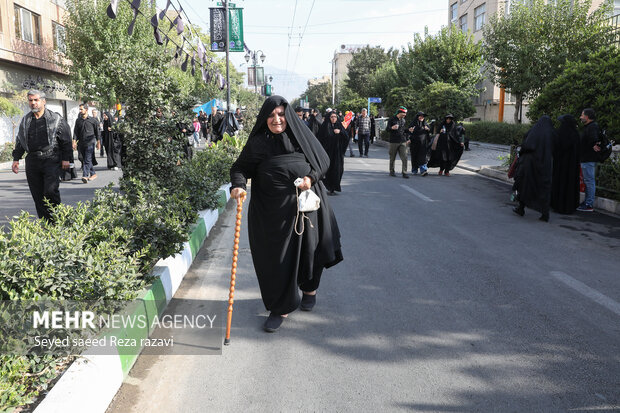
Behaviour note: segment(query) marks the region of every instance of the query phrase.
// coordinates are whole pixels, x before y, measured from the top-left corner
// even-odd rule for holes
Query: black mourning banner
[[[226,49],[226,45],[225,8],[210,8],[210,37],[211,41],[210,50],[216,52],[224,52]]]

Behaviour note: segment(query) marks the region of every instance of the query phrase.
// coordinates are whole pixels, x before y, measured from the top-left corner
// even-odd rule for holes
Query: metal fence
[[[610,33],[611,31],[611,44],[613,44],[617,46],[620,46],[620,14],[618,14],[608,19],[607,24],[608,22]]]

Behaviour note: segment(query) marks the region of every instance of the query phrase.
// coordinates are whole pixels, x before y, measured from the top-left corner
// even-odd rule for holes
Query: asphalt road
[[[388,177],[387,149],[371,146],[370,159],[346,158],[343,193],[329,198],[340,224],[345,261],[324,273],[314,312],[293,312],[277,333],[267,334],[261,328],[267,314],[261,302],[245,231],[242,235],[231,345],[224,347],[221,356],[141,356],[111,406],[108,412],[290,412],[294,411],[335,412],[415,411],[420,412],[513,412],[620,411],[620,219],[598,213],[561,216],[552,213],[550,224],[538,221],[539,214],[529,210],[522,219],[511,212],[508,185],[457,169],[451,177]],[[235,210],[231,202],[176,295],[181,297],[223,301],[227,300]]]
[[[16,175],[10,170],[10,166],[4,169],[0,169],[0,227],[7,231],[7,225],[11,218],[21,213],[21,211],[26,211],[36,217],[36,209],[29,190],[26,178],[24,160],[20,164],[20,172]],[[93,199],[95,190],[101,188],[112,182],[116,183],[122,175],[122,170],[116,171],[108,170],[106,166],[106,158],[97,156],[98,164],[95,168],[98,178],[85,184],[81,180],[81,169],[76,168],[78,178],[60,183],[61,201],[65,204],[74,205],[78,202]],[[74,152],[75,160],[78,152]],[[76,165],[82,165],[77,160]]]

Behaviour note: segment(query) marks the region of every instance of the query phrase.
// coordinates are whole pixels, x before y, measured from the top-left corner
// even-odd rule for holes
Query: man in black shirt
[[[51,219],[50,211],[45,204],[46,198],[52,206],[60,204],[61,200],[59,191],[60,169],[69,169],[72,152],[70,127],[62,116],[45,108],[46,97],[43,92],[36,90],[30,90],[27,95],[31,113],[26,114],[22,119],[19,126],[13,157],[12,171],[17,174],[19,170],[19,161],[26,151],[26,176],[39,218]]]
[[[584,212],[593,212],[593,208],[595,197],[596,187],[595,174],[596,164],[599,159],[598,154],[601,150],[599,143],[599,124],[595,121],[596,117],[595,112],[592,108],[585,108],[582,112],[580,119],[584,125],[580,138],[580,152],[579,157],[585,185],[586,186],[584,202],[578,206],[577,210]]]
[[[84,103],[79,105],[80,116],[76,120],[74,128],[74,149],[77,147],[82,156],[82,165],[83,173],[82,182],[86,183],[90,180],[96,179],[97,177],[93,164],[93,159],[95,155],[95,147],[100,150],[100,138],[99,123],[95,118],[88,116],[88,105]]]

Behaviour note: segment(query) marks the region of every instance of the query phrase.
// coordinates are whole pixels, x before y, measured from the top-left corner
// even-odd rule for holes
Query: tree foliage
[[[320,113],[324,112],[327,108],[331,106],[332,89],[332,85],[331,80],[327,82],[308,86],[304,94],[307,98],[311,108],[316,108]]]
[[[488,69],[496,85],[504,87],[515,96],[519,106],[523,99],[532,98],[561,73],[568,61],[577,61],[583,59],[609,41],[609,30],[605,23],[610,6],[608,1],[589,15],[592,0],[559,0],[552,2],[541,0],[513,2],[508,16],[501,13],[491,17],[488,24],[484,25],[484,54],[489,64]],[[515,123],[519,114],[515,113]]]
[[[347,67],[348,69],[347,78],[343,84],[356,94],[363,98],[369,97],[373,87],[371,80],[372,74],[385,63],[390,60],[391,50],[386,53],[383,48],[378,46],[374,47],[367,46],[353,53],[353,57]]]
[[[455,85],[441,82],[435,82],[426,86],[423,90],[418,104],[431,119],[443,120],[448,113],[454,114],[456,121],[474,115],[475,111],[470,95],[465,91]]]
[[[617,95],[620,90],[620,51],[615,47],[606,47],[581,62],[569,62],[562,74],[548,84],[530,105],[526,116],[533,121],[545,114],[550,116],[554,119],[563,114],[572,114],[577,117],[585,107],[592,107],[597,113],[597,120],[607,131],[609,136],[616,139],[620,138],[620,121],[617,116],[620,111],[620,100]]]
[[[472,35],[450,27],[444,27],[435,35],[429,35],[426,29],[423,37],[418,34],[414,36],[413,44],[408,44],[407,50],[403,50],[399,57],[395,66],[399,86],[407,87],[415,92],[420,92],[428,85],[435,82],[441,82],[454,85],[472,97],[480,92],[476,86],[483,78],[480,72],[483,62],[481,44],[474,42]]]

